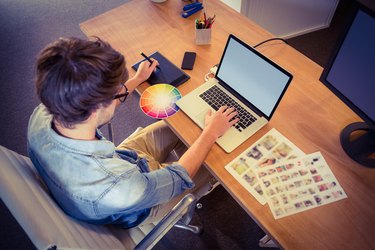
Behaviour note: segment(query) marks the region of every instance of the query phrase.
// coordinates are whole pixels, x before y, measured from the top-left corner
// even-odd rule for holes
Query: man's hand
[[[148,61],[144,61],[141,63],[140,64],[134,78],[138,80],[140,84],[147,80],[150,76],[155,70],[156,66],[159,65],[158,61],[154,59],[151,58],[152,62],[153,61],[151,65],[150,64]]]
[[[238,118],[234,118],[237,114],[237,113],[234,108],[228,108],[225,106],[219,108],[219,110],[213,113],[212,114],[211,108],[207,113],[205,119],[205,126],[204,131],[205,131],[216,138],[216,139],[223,135],[229,128],[239,121],[239,119]]]
[[[129,93],[133,92],[134,89],[139,85],[147,80],[155,69],[157,65],[159,65],[158,61],[154,59],[150,59],[154,62],[150,65],[151,64],[147,61],[144,61],[141,63],[140,64],[137,71],[135,75],[126,82],[126,85],[129,91]]]

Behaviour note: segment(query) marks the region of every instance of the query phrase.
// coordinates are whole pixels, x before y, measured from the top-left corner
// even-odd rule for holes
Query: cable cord
[[[281,38],[270,38],[272,39],[268,39],[257,44],[258,45],[253,46],[253,48],[255,48],[267,42],[275,40],[280,40],[286,43],[287,45],[288,43],[285,39]]]

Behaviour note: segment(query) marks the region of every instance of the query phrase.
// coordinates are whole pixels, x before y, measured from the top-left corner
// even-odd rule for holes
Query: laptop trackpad
[[[208,108],[204,110],[197,115],[195,117],[195,122],[202,128],[204,128],[205,121],[205,117],[207,113],[210,108]]]

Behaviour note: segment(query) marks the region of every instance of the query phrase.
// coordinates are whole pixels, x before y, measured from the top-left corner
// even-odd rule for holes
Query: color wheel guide
[[[157,84],[149,87],[143,92],[140,98],[140,107],[145,114],[153,118],[160,119],[166,118],[176,113],[179,109],[177,105],[176,106],[176,101],[180,99],[181,95],[177,88],[173,87],[172,85],[166,84]]]

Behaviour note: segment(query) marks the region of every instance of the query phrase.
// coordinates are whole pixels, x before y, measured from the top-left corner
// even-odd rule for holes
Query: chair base
[[[264,237],[259,240],[259,247],[266,248],[279,248],[279,246],[274,242],[270,236],[266,235]]]
[[[203,230],[203,228],[198,226],[190,225],[191,224],[187,225],[186,225],[182,223],[179,222],[174,225],[174,227],[175,227],[183,229],[190,231],[195,234],[200,234]]]

